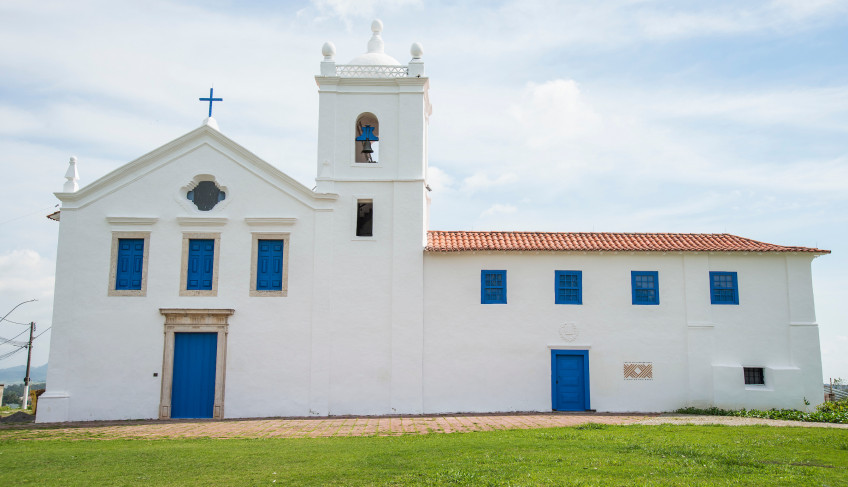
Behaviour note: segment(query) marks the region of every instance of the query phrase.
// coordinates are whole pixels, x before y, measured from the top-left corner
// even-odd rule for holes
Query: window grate
[[[745,385],[764,385],[764,369],[761,367],[743,367],[744,375]]]

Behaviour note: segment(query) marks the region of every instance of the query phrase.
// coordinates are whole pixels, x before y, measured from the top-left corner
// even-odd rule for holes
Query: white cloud
[[[513,104],[510,111],[516,122],[515,131],[520,134],[521,139],[526,140],[531,147],[544,147],[559,143],[564,139],[574,139],[596,131],[601,125],[601,118],[582,97],[577,83],[573,80],[558,79],[538,84],[531,82],[527,84],[517,104]]]
[[[519,178],[513,173],[502,173],[495,177],[491,177],[484,172],[478,172],[464,179],[461,188],[462,190],[471,192],[501,186],[515,182]]]
[[[23,249],[0,254],[0,291],[7,300],[11,295],[26,299],[48,299],[52,298],[54,280],[53,275],[53,263],[41,257],[35,250]]]
[[[421,0],[310,0],[313,5],[323,14],[336,16],[348,22],[352,19],[371,19],[382,11],[421,5]]]
[[[507,204],[502,204],[498,203],[491,206],[487,209],[481,213],[480,217],[483,218],[493,217],[505,215],[511,215],[516,213],[517,209],[515,206]]]
[[[429,165],[427,171],[427,183],[433,191],[439,191],[450,190],[454,183],[453,177],[446,173],[446,172],[435,166]]]
[[[30,249],[21,249],[0,253],[0,316],[4,315],[20,303],[33,299],[38,300],[21,305],[9,315],[8,319],[21,323],[28,323],[32,321],[36,323],[36,333],[45,332],[51,324],[54,277],[53,279],[54,263]],[[47,362],[50,336],[50,331],[33,344],[33,364],[37,365]],[[0,336],[10,339],[26,328],[9,322],[0,322]],[[2,363],[1,367],[8,367],[25,363],[27,354],[23,352],[15,355]],[[10,348],[6,345],[0,352],[9,352]]]

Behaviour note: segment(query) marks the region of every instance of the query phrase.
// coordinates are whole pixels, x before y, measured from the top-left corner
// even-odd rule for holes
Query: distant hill
[[[21,365],[7,368],[0,369],[0,384],[6,384],[23,383],[26,370],[26,365]],[[48,365],[46,364],[36,367],[31,367],[30,376],[32,382],[45,382]]]

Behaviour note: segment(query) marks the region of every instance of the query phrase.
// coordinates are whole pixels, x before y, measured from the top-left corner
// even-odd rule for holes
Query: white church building
[[[428,126],[431,109],[421,45],[414,43],[406,66],[384,53],[379,20],[374,22],[367,52],[345,64],[336,64],[333,44],[325,43],[318,82],[319,114],[316,188],[307,188],[221,133],[211,116],[196,129],[80,188],[73,158],[61,200],[53,325],[46,392],[39,399],[37,422],[150,418],[221,418],[527,411],[657,412],[688,406],[806,409],[822,402],[821,358],[810,263],[827,250],[769,244],[727,234],[552,233],[429,230]]]

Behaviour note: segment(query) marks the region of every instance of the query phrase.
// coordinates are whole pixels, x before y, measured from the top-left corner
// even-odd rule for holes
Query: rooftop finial
[[[371,29],[373,33],[371,38],[368,43],[368,53],[384,53],[384,43],[381,37],[381,33],[383,29],[383,23],[379,19],[375,19],[371,25]]]
[[[424,63],[422,59],[424,51],[422,45],[418,42],[414,42],[410,48],[410,53],[412,57],[408,65],[408,75],[411,77],[421,77],[425,76],[424,67]]]
[[[412,55],[413,60],[418,60],[422,58],[423,54],[423,49],[422,45],[418,42],[414,42],[411,46],[410,50],[410,54]]]
[[[71,156],[69,162],[69,166],[67,170],[65,175],[66,181],[64,184],[63,189],[64,192],[69,193],[75,192],[78,190],[79,186],[78,187],[79,176],[77,168],[77,159],[75,156]]]
[[[332,61],[336,52],[335,47],[333,43],[328,41],[323,44],[322,49],[322,53],[325,61]]]

